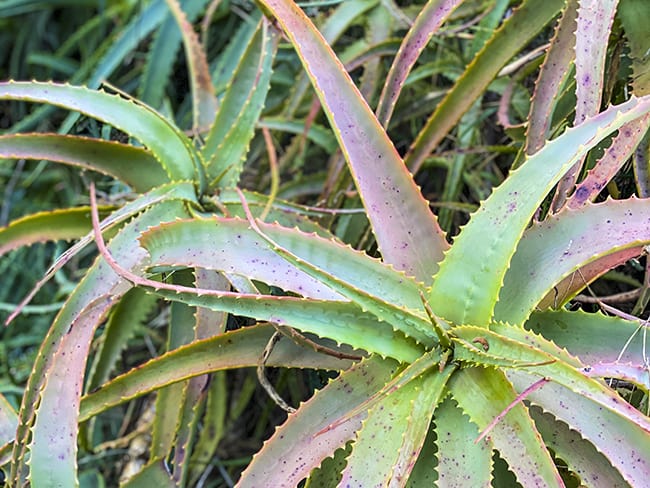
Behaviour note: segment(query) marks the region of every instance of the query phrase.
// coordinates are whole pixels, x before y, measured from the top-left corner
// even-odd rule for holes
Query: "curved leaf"
[[[68,209],[63,209],[29,215],[10,222],[8,226],[0,229],[0,256],[14,249],[39,242],[77,239],[86,234],[92,227],[90,219],[90,210],[87,206]],[[105,216],[109,213],[112,207],[102,207],[99,214]]]
[[[7,99],[46,103],[81,112],[111,125],[134,137],[147,146],[166,171],[172,180],[194,179],[195,175],[195,157],[189,140],[169,122],[150,108],[140,105],[116,95],[110,95],[102,91],[95,91],[82,87],[52,83],[30,82],[0,82],[0,99]]]
[[[441,266],[430,295],[431,308],[438,315],[457,324],[470,324],[486,326],[491,319],[504,276],[523,233],[541,202],[565,172],[590,149],[611,132],[650,111],[650,97],[632,99],[618,106],[614,106],[574,128],[567,130],[563,135],[548,143],[511,174],[505,181],[482,205],[455,241]]]
[[[576,210],[566,209],[527,229],[520,241],[504,280],[494,312],[494,319],[520,325],[555,284],[581,267],[599,258],[630,248],[636,249],[650,243],[650,200],[627,199],[588,205]]]
[[[374,357],[357,364],[332,381],[324,388],[318,391],[280,426],[256,455],[243,473],[237,485],[240,488],[256,488],[260,486],[296,486],[299,481],[308,476],[312,469],[318,467],[323,459],[333,454],[336,449],[343,446],[361,426],[361,422],[366,415],[363,413],[348,419],[333,429],[322,431],[352,410],[370,395],[382,387],[396,370],[396,363]]]
[[[144,192],[169,181],[169,177],[155,158],[146,150],[129,145],[89,138],[48,134],[20,134],[0,136],[0,158],[42,159],[69,164],[89,169],[110,175],[133,187],[134,191],[139,193]]]
[[[341,146],[362,199],[383,257],[384,261],[428,284],[436,271],[443,252],[448,247],[441,229],[390,140],[338,59],[311,21],[294,2],[287,0],[260,0],[278,20],[290,39],[311,79]]]

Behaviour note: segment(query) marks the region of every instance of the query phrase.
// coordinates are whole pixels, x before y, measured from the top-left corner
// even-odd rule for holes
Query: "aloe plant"
[[[42,240],[78,237],[93,228],[60,262],[94,238],[100,255],[59,312],[42,346],[17,414],[3,417],[3,433],[17,426],[15,440],[5,435],[4,459],[11,449],[11,485],[76,486],[79,424],[132,399],[158,390],[149,464],[128,483],[187,485],[193,477],[190,454],[217,449],[198,424],[218,425],[219,409],[199,411],[224,393],[223,377],[204,375],[234,368],[273,366],[337,370],[339,375],[290,413],[241,474],[237,486],[329,486],[512,486],[512,474],[521,486],[565,486],[561,463],[586,486],[643,486],[650,474],[650,419],[612,387],[614,378],[648,392],[644,323],[632,315],[609,316],[570,309],[566,304],[592,281],[618,265],[643,254],[650,241],[650,207],[644,194],[646,182],[637,177],[641,197],[591,203],[641,142],[650,120],[650,98],[638,72],[630,98],[599,112],[605,53],[580,50],[585,36],[599,36],[605,47],[610,27],[591,34],[594,18],[615,19],[616,2],[523,2],[484,45],[435,110],[403,160],[385,130],[408,74],[422,49],[460,2],[429,0],[405,36],[375,114],[322,34],[300,6],[289,0],[259,0],[262,13],[221,100],[211,92],[206,57],[177,3],[170,1],[189,59],[194,105],[193,132],[208,134],[191,141],[173,122],[142,103],[100,91],[56,83],[10,82],[0,84],[0,98],[46,103],[82,112],[124,132],[144,146],[67,136],[33,134],[0,136],[0,154],[6,157],[43,158],[102,171],[128,183],[140,195],[119,208],[99,207],[93,185],[88,207],[23,218],[1,232],[3,250]],[[325,228],[299,215],[300,206],[238,189],[243,163],[266,99],[279,36],[288,40],[297,54],[343,153],[381,257],[350,247]],[[408,169],[416,170],[491,83],[503,65],[560,12],[560,17],[535,89],[517,166],[470,217],[451,245]],[[131,330],[122,323],[132,309],[135,321],[154,305],[153,295],[172,302],[167,352],[110,380],[110,373]],[[575,84],[594,84],[577,90],[575,123],[558,136],[553,118],[567,78],[556,60],[575,61]],[[631,0],[621,2],[619,13],[634,53],[642,52],[643,39],[630,12],[647,8]],[[91,342],[104,318],[109,318],[89,376],[85,374]],[[255,319],[258,324],[226,331],[226,313]],[[593,164],[587,177],[577,184],[574,177],[586,164]],[[119,164],[118,155],[144,167],[146,171]],[[635,57],[632,70],[643,70],[643,60]],[[304,96],[298,83],[294,108]],[[38,226],[57,218],[58,228]]]

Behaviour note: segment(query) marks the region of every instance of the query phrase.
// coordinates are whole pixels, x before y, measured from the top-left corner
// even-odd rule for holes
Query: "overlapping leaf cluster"
[[[78,446],[93,451],[101,413],[156,390],[152,424],[133,428],[151,432],[147,463],[123,486],[187,486],[207,476],[223,430],[227,385],[223,370],[256,366],[265,384],[264,367],[330,369],[341,373],[293,411],[253,458],[236,483],[243,486],[353,486],[512,486],[512,475],[521,486],[562,486],[577,479],[585,486],[643,486],[650,475],[650,418],[637,407],[647,401],[649,384],[644,323],[632,315],[609,316],[570,309],[565,305],[591,282],[617,266],[644,254],[650,239],[646,134],[650,120],[646,57],[648,40],[638,22],[649,9],[642,1],[524,1],[514,9],[506,2],[434,0],[404,9],[389,1],[353,0],[326,6],[282,0],[259,0],[214,63],[206,27],[223,16],[219,2],[148,2],[72,83],[7,81],[0,83],[2,100],[37,102],[79,113],[125,135],[121,142],[68,134],[78,114],[64,120],[61,135],[27,131],[46,109],[38,109],[0,138],[0,157],[45,159],[108,174],[133,190],[125,202],[98,207],[92,184],[89,205],[23,217],[0,231],[0,249],[5,251],[44,240],[81,238],[55,262],[45,281],[94,240],[100,254],[64,303],[42,343],[17,414],[7,402],[2,408],[3,457],[11,486],[78,486]],[[169,301],[166,353],[114,377],[121,351],[160,298]],[[485,116],[496,117],[513,143],[491,148],[501,158],[515,150],[508,176],[490,193],[471,178],[480,160],[468,150],[477,145]],[[154,29],[137,98],[99,85],[137,43]],[[471,19],[479,24],[458,56],[471,60],[461,73],[447,67],[453,52],[440,48],[434,60],[429,52],[448,26]],[[152,80],[168,80],[174,53],[182,44],[188,67],[190,99],[170,116],[166,90]],[[441,194],[440,222],[411,175],[435,176],[442,160],[446,169]],[[446,232],[459,218],[451,211],[466,188],[481,201],[451,245]],[[595,203],[606,187],[616,195],[615,177],[632,160],[636,196]],[[335,54],[332,46],[352,23],[365,21],[367,37]],[[312,193],[316,183],[329,210],[302,206],[287,200]],[[403,157],[392,140],[403,143],[405,121],[421,126]],[[442,93],[422,90],[421,78],[445,76]],[[227,331],[227,314],[254,319],[256,324]],[[612,386],[615,380],[642,395],[633,405]],[[541,64],[523,48],[547,37]],[[310,171],[309,158],[329,157],[328,174]],[[239,189],[252,181],[269,186],[269,196]],[[609,39],[613,32],[625,34],[624,57]],[[202,39],[190,24],[205,9]],[[403,99],[409,88],[423,98],[411,107]],[[279,191],[280,172],[298,180]],[[287,142],[278,161],[273,135]],[[496,93],[500,101],[495,115],[486,101]],[[259,175],[260,160],[268,160],[270,177]],[[365,69],[358,80],[349,75],[358,65]],[[439,156],[447,147],[455,147],[450,159]],[[363,205],[363,216],[349,211],[353,205]],[[291,91],[277,89],[291,77]],[[629,71],[616,71],[620,57]],[[407,30],[397,43],[389,36]],[[453,131],[456,147],[444,140]]]

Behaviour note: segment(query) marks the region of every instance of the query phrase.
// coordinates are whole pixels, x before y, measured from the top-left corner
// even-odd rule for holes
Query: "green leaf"
[[[478,428],[463,412],[451,398],[447,398],[435,411],[435,427],[438,449],[438,465],[436,469],[440,482],[446,486],[471,487],[490,487],[492,466],[492,443],[484,438],[478,443],[474,441],[481,435]],[[458,461],[462,459],[462,469]]]
[[[430,346],[435,335],[430,323],[423,314],[414,311],[422,308],[417,285],[413,280],[358,251],[337,242],[273,224],[258,223],[261,234],[251,229],[247,222],[238,220],[216,218],[207,220],[179,222],[146,232],[141,239],[142,245],[151,252],[152,264],[197,266],[243,275],[305,296],[340,300],[342,295],[408,335]],[[188,253],[187,246],[188,238],[194,242],[193,250]],[[273,240],[268,242],[263,236]]]
[[[616,414],[635,423],[641,428],[650,433],[650,420],[629,404],[621,399],[617,393],[600,382],[587,376],[580,368],[561,359],[568,354],[556,346],[556,354],[543,351],[533,346],[478,327],[468,326],[460,326],[453,329],[456,337],[460,339],[455,348],[455,358],[488,366],[492,364],[510,369],[520,367],[534,375],[557,383],[580,395],[585,397]],[[487,345],[487,351],[471,343],[480,337]],[[510,367],[504,361],[521,362]],[[552,344],[546,341],[546,347]],[[531,342],[536,341],[532,337]]]
[[[351,439],[360,427],[365,414],[360,414],[327,431],[327,427],[342,418],[375,391],[382,387],[395,371],[397,363],[373,357],[352,367],[333,380],[324,388],[318,391],[280,426],[256,455],[241,476],[238,485],[243,488],[253,488],[261,486],[294,486],[309,474],[312,469],[320,465],[321,460],[333,454],[335,450]]]
[[[189,140],[168,121],[148,107],[140,105],[116,95],[110,95],[102,91],[95,91],[82,87],[51,83],[29,82],[13,82],[0,82],[0,99],[23,100],[33,102],[47,103],[71,110],[75,110],[111,125],[134,137],[148,147],[172,180],[182,180],[195,178],[196,157]]]
[[[80,238],[92,229],[90,218],[90,210],[87,206],[68,209],[62,209],[29,215],[10,222],[8,226],[0,229],[0,255],[4,255],[11,250],[38,242],[62,240],[70,240]],[[102,207],[99,214],[104,217],[109,213],[112,207]]]
[[[8,448],[14,440],[18,423],[18,416],[14,409],[6,399],[4,395],[0,394],[0,465],[5,465],[9,460],[9,450]]]
[[[509,467],[523,486],[546,486],[551,487],[564,486],[562,481],[548,452],[544,447],[541,437],[537,431],[523,403],[517,403],[488,433],[487,438],[493,442],[494,447],[508,463]],[[516,394],[512,386],[503,373],[498,370],[478,368],[461,369],[449,382],[449,389],[462,410],[479,429],[486,429],[516,398]]]
[[[391,483],[399,485],[405,483],[416,460],[427,433],[433,412],[441,397],[450,374],[444,375],[433,369],[391,394],[385,396],[369,410],[355,441],[352,446],[352,452],[347,461],[347,465],[342,475],[341,486],[385,486]]]
[[[448,245],[434,217],[390,140],[338,59],[324,39],[304,12],[292,2],[287,0],[261,0],[262,4],[269,9],[278,20],[291,41],[309,75],[345,156],[366,209],[384,261],[429,284]]]
[[[509,176],[506,180],[482,205],[463,230],[446,256],[434,283],[429,300],[432,309],[437,315],[454,323],[487,326],[492,316],[503,278],[522,235],[535,211],[563,173],[606,136],[626,123],[647,113],[650,109],[650,97],[634,98],[618,106],[614,106],[574,128],[567,130],[563,135],[548,143]]]
[[[644,365],[644,353],[643,324],[614,316],[606,316],[600,313],[587,313],[581,310],[573,311],[560,310],[554,311],[534,312],[525,324],[526,328],[540,335],[579,358],[581,362],[587,365],[591,365],[601,362]]]
[[[253,136],[256,124],[262,111],[270,83],[273,62],[278,42],[277,34],[268,28],[266,22],[261,22],[256,33],[251,39],[227,88],[209,134],[202,152],[206,165],[210,187],[226,188],[237,185],[241,170],[241,164]]]
[[[144,192],[169,181],[167,174],[155,158],[146,150],[132,146],[115,142],[79,137],[48,134],[20,134],[0,136],[0,158],[6,158],[43,159],[72,165],[110,175],[131,186],[138,193]]]
[[[146,466],[138,473],[131,478],[125,483],[121,485],[121,488],[149,488],[153,487],[162,488],[175,488],[179,485],[176,485],[169,475],[165,460],[160,459],[152,462]]]
[[[109,408],[163,387],[189,378],[216,371],[246,367],[256,367],[263,352],[275,330],[271,325],[264,324],[231,331],[209,339],[200,340],[166,353],[112,380],[97,390],[86,395],[81,401],[80,421],[86,420]],[[284,337],[276,345],[266,364],[269,367],[291,367],[340,370],[349,367],[351,361],[336,358],[301,347]]]

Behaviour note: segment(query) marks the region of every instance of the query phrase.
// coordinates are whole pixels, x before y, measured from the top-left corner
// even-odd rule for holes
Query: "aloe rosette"
[[[51,83],[1,83],[0,97],[56,104],[103,120],[142,142],[143,148],[62,136],[2,136],[0,146],[5,155],[48,159],[102,170],[139,188],[141,195],[100,222],[94,192],[91,196],[93,234],[101,255],[60,312],[42,348],[21,407],[13,450],[11,483],[45,487],[53,480],[65,486],[75,486],[78,425],[115,406],[159,389],[156,410],[173,412],[178,423],[155,419],[151,462],[140,475],[142,480],[164,479],[182,487],[193,476],[184,453],[192,446],[199,419],[195,406],[219,389],[204,394],[207,373],[257,365],[279,330],[294,329],[316,340],[282,338],[265,359],[268,366],[333,369],[341,373],[296,409],[265,443],[242,474],[237,486],[296,486],[306,478],[308,486],[506,486],[512,473],[522,486],[564,486],[556,456],[588,486],[642,486],[650,475],[650,420],[602,379],[619,378],[648,392],[643,324],[632,317],[610,317],[565,309],[562,305],[588,283],[621,262],[641,254],[650,241],[650,205],[645,198],[569,205],[538,222],[534,217],[557,183],[617,130],[616,148],[596,164],[617,168],[640,139],[626,130],[645,124],[650,113],[650,95],[635,97],[586,118],[553,140],[541,143],[550,129],[539,120],[528,135],[531,149],[522,164],[480,205],[451,246],[409,172],[431,150],[525,40],[562,9],[562,2],[524,2],[486,44],[426,125],[405,162],[327,42],[301,8],[289,0],[259,0],[266,15],[251,34],[225,94],[215,111],[203,148],[199,148],[172,123],[147,106],[98,91]],[[267,199],[235,188],[270,84],[271,68],[281,33],[292,43],[313,86],[344,155],[378,245],[381,260],[351,248],[314,223],[283,211],[294,206],[276,201],[266,213]],[[133,300],[145,311],[152,300],[143,292],[172,301],[172,328],[185,319],[194,325],[169,343],[169,352],[113,379],[106,379],[121,343],[109,344],[92,369],[91,390],[82,395],[86,357],[97,327],[119,300]],[[415,34],[430,37],[457,2],[430,1],[406,42],[392,72],[396,91],[412,66]],[[6,229],[8,246],[49,238],[70,237],[88,226],[69,211],[69,232],[33,235],[36,217]],[[131,168],[87,156],[97,148],[133,158],[154,169],[145,181]],[[552,88],[539,81],[531,114],[552,113]],[[227,332],[223,312],[249,317],[261,323]],[[560,22],[588,22],[570,4]],[[398,94],[390,93],[379,112],[385,124]],[[551,52],[574,48],[559,29]],[[192,34],[184,32],[188,54],[201,57]],[[199,57],[191,69],[196,76],[207,74]],[[195,130],[204,124],[206,115],[194,113]],[[516,27],[534,16],[536,22],[520,33]],[[116,337],[129,335],[108,319]],[[171,478],[161,467],[167,458],[172,464]],[[539,80],[558,76],[544,68]],[[207,85],[196,80],[195,95]],[[561,287],[560,299],[548,299]],[[105,245],[106,231],[116,234]],[[434,16],[434,6],[447,9]]]

